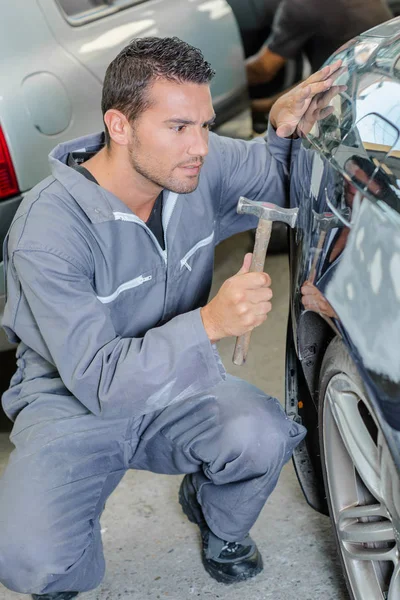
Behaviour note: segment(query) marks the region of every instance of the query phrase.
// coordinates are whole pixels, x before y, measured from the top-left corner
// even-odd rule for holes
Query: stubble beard
[[[185,182],[175,178],[172,174],[168,176],[163,176],[162,174],[158,173],[146,163],[145,156],[142,160],[138,157],[140,153],[140,142],[136,140],[134,149],[133,144],[129,147],[129,157],[132,168],[143,177],[162,188],[180,194],[187,194],[196,190],[199,184],[200,172],[197,177],[190,181]]]

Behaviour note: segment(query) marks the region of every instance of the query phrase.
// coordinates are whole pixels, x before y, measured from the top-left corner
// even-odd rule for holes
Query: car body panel
[[[1,28],[0,50],[3,60],[3,67],[0,74],[0,122],[5,134],[21,192],[27,191],[49,174],[48,155],[53,147],[64,140],[97,130],[103,124],[99,103],[101,92],[101,83],[56,42],[36,2],[21,0],[16,0],[8,6]],[[39,77],[42,73],[56,78],[64,88],[66,96],[72,107],[72,117],[68,126],[60,134],[46,135],[40,131],[31,111],[36,112],[41,100],[36,94],[30,103],[28,90],[24,94],[24,84],[32,76]],[[47,107],[47,89],[43,90],[44,101]],[[91,106],[93,110],[81,110],[86,106]]]
[[[300,207],[297,229],[291,239],[291,325],[298,368],[307,383],[309,398],[299,398],[300,408],[291,406],[293,417],[308,421],[312,440],[317,421],[304,414],[304,402],[313,405],[312,410],[317,414],[319,371],[325,349],[334,334],[342,337],[360,373],[382,427],[390,439],[397,440],[400,426],[400,91],[400,17],[375,28],[351,41],[336,52],[328,62],[341,58],[346,68],[335,83],[347,85],[347,89],[331,101],[334,113],[317,124],[303,142],[293,163],[291,183],[291,205]],[[306,281],[311,288],[310,304],[303,305],[302,287]],[[318,471],[318,448],[309,443],[311,461]],[[400,469],[400,446],[394,442],[391,448],[395,462]]]
[[[38,0],[40,6],[49,26],[58,42],[77,60],[83,64],[99,81],[103,81],[107,66],[125,45],[134,37],[157,36],[161,37],[177,35],[194,46],[201,48],[206,58],[217,72],[211,86],[214,102],[217,107],[227,93],[242,89],[246,82],[243,66],[243,54],[238,27],[230,7],[224,0],[193,0],[148,0],[101,18],[102,11],[107,15],[107,9],[99,10],[100,17],[79,26],[71,26],[71,22],[66,19],[57,3],[52,0]]]

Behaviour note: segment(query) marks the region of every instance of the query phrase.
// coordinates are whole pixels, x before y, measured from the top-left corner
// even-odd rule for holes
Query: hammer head
[[[343,214],[341,219],[340,217],[331,212],[318,213],[314,210],[312,211],[313,215],[313,228],[321,232],[322,231],[327,232],[334,228],[342,228],[345,226],[343,222],[343,218],[350,218],[351,214],[349,209],[342,211]]]
[[[257,202],[241,196],[239,199],[237,210],[238,214],[252,214],[256,216],[260,219],[268,220],[274,222],[281,222],[285,223],[294,229],[296,223],[299,209],[297,208],[286,209],[274,204],[270,203]]]

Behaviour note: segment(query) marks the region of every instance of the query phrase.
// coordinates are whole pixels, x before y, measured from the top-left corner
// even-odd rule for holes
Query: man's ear
[[[119,111],[115,109],[109,109],[104,115],[104,121],[109,133],[110,139],[115,143],[122,146],[128,145],[129,141],[129,134],[130,128],[129,123],[126,117]]]

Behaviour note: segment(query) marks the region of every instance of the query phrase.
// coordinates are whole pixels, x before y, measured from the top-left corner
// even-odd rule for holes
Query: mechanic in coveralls
[[[303,427],[287,419],[278,401],[246,382],[226,374],[215,346],[216,340],[242,334],[263,322],[271,308],[271,281],[266,273],[248,273],[251,255],[247,255],[239,272],[224,283],[215,298],[207,303],[213,269],[214,246],[225,238],[256,226],[256,218],[235,213],[239,195],[284,204],[290,155],[301,143],[293,138],[331,111],[327,104],[340,87],[332,85],[338,64],[328,67],[278,101],[273,110],[267,140],[237,141],[208,133],[214,119],[209,84],[214,72],[198,50],[175,38],[146,38],[134,40],[111,63],[105,76],[102,104],[106,132],[58,145],[50,155],[52,174],[26,195],[11,225],[5,244],[7,296],[3,325],[11,341],[18,343],[16,372],[2,401],[5,412],[15,422],[11,436],[15,448],[0,483],[0,581],[9,588],[36,598],[66,600],[99,585],[105,570],[99,521],[106,501],[129,468],[185,475],[179,492],[184,513],[201,528],[203,564],[210,575],[225,584],[251,578],[262,570],[262,557],[248,533],[276,484],[282,468],[306,433]]]

